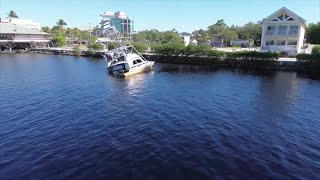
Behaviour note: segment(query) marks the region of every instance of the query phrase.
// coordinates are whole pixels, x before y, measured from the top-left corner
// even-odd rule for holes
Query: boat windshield
[[[138,59],[133,61],[133,65],[138,64],[142,62],[142,60]]]

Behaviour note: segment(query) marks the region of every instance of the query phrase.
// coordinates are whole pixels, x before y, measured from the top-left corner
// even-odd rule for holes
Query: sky
[[[209,25],[213,24],[220,19],[224,19],[227,25],[243,25],[249,22],[257,22],[270,15],[282,7],[286,7],[302,17],[311,23],[320,21],[320,0],[0,0],[0,17],[6,18],[6,13],[13,9],[21,19],[31,19],[36,22],[40,22],[42,26],[54,26],[58,19],[64,19],[67,23],[69,27],[76,27],[81,28],[88,27],[89,23],[93,26],[98,25],[101,19],[100,13],[108,11],[114,12],[119,10],[125,12],[125,14],[135,20],[135,31],[139,31],[148,29],[171,30],[174,28],[180,32],[191,32],[198,29],[206,29]]]

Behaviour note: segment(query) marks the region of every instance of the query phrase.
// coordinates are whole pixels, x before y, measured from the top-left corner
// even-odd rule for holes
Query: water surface
[[[110,77],[106,72],[105,61],[74,57],[24,54],[26,55],[0,55],[0,179],[220,179],[317,179],[320,171],[320,81],[297,77],[296,73],[288,72],[258,73],[214,69],[188,66],[162,65],[157,64],[156,71],[146,74],[142,74],[123,79]]]

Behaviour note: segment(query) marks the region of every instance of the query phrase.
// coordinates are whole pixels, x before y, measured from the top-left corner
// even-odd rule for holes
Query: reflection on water
[[[142,91],[146,90],[144,89],[146,85],[145,84],[148,79],[150,78],[152,78],[153,72],[149,72],[147,73],[141,73],[137,74],[127,77],[126,76],[123,80],[125,84],[125,89],[124,89],[128,94],[129,95],[134,96],[139,95]],[[147,79],[145,78],[149,78]]]
[[[215,67],[205,66],[200,66],[188,65],[184,65],[166,64],[157,64],[156,68],[156,72],[162,72],[179,73],[185,73],[183,72],[190,73],[194,73],[209,72],[213,72],[218,70],[219,69]]]

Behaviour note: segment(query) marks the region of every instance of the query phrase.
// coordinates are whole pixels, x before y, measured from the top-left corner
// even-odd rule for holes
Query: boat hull
[[[126,77],[136,74],[141,73],[148,72],[152,71],[154,67],[154,63],[153,61],[149,61],[149,65],[147,65],[143,67],[133,69],[130,71],[129,69],[129,72],[122,73],[123,78],[124,77]]]
[[[139,73],[143,73],[152,71],[154,68],[154,63],[156,62],[152,61],[147,61],[147,63],[143,65],[137,66],[139,67],[130,68],[129,71],[125,72],[115,72],[109,71],[109,73],[116,76],[125,77],[131,76]]]

